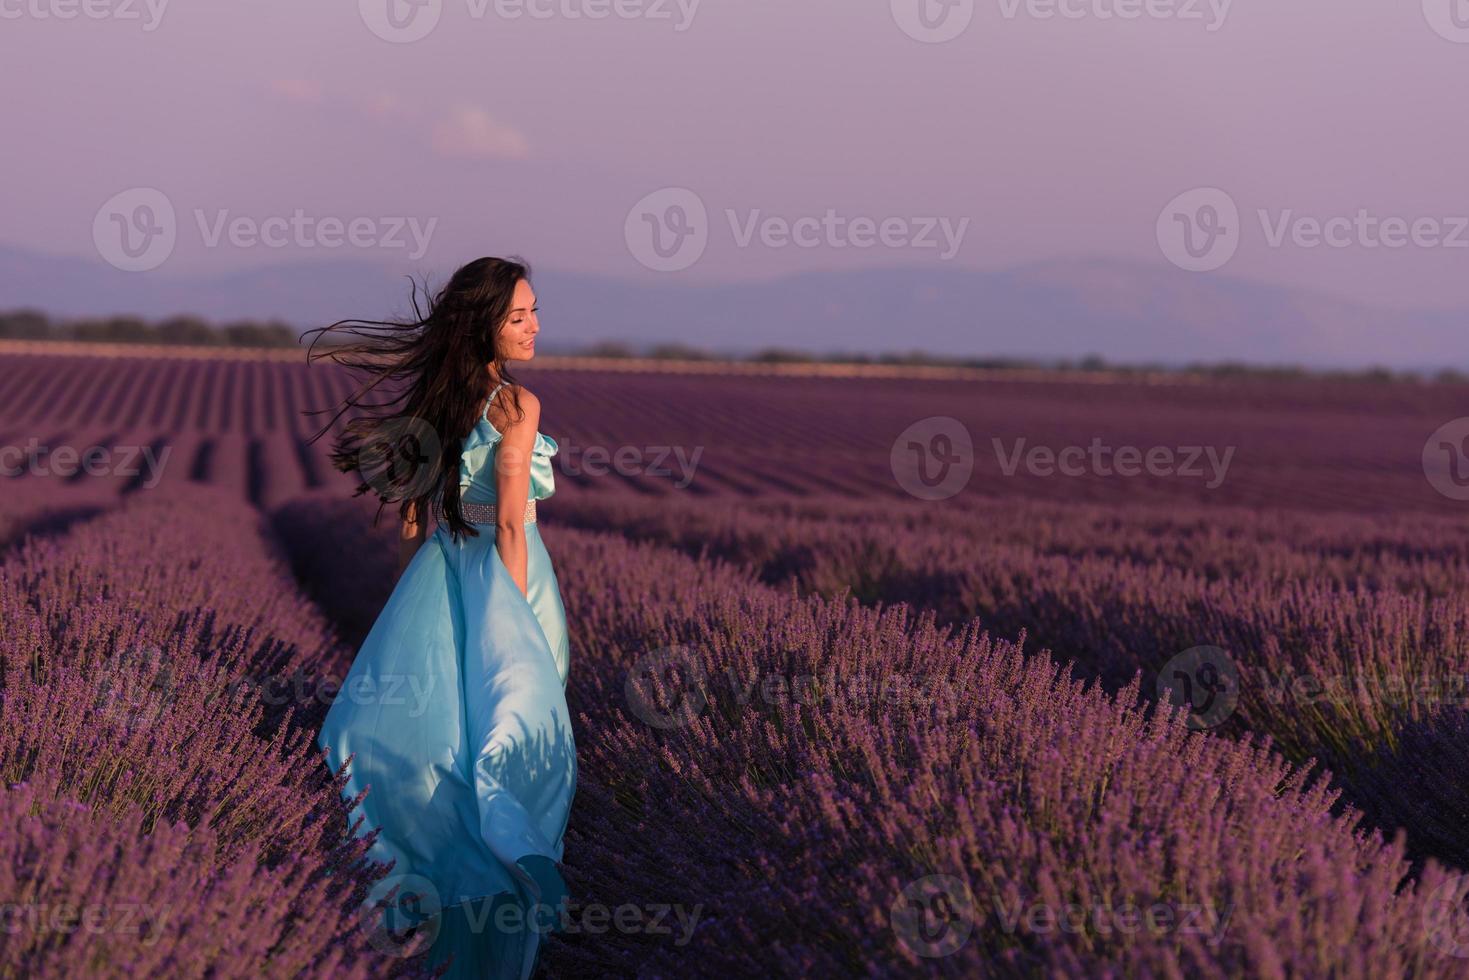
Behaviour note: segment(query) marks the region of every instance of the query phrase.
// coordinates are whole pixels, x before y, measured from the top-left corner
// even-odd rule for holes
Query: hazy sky
[[[416,226],[436,269],[482,254],[524,253],[535,264],[624,277],[735,281],[803,269],[937,263],[988,269],[1057,256],[1094,255],[1188,264],[1176,231],[1227,273],[1315,287],[1353,298],[1402,307],[1469,305],[1469,133],[1463,109],[1469,63],[1469,0],[955,0],[948,11],[935,0],[402,0],[0,0],[0,82],[5,86],[1,244],[96,258],[109,222],[149,224],[134,188],[157,189],[177,214],[164,273],[236,268],[306,256],[370,257],[411,264]],[[657,223],[667,245],[686,224],[702,251],[677,253],[663,273],[647,240]],[[1172,199],[1198,188],[1219,188],[1240,213],[1237,224],[1215,195],[1184,197],[1187,216],[1163,212]],[[700,241],[695,215],[664,188],[686,188],[707,212]],[[357,244],[337,247],[325,219],[357,224]],[[1236,236],[1235,252],[1207,252],[1210,226]],[[1310,221],[1335,218],[1334,245],[1315,245]],[[252,228],[287,244],[274,249],[252,237]],[[299,208],[305,231],[281,229]],[[787,221],[807,247],[782,237]]]

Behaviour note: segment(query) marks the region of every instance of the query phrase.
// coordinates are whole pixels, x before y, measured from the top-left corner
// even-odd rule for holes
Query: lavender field
[[[576,370],[536,365],[522,373],[547,407],[540,427],[558,440],[557,492],[539,514],[567,606],[579,786],[566,840],[570,927],[549,940],[547,976],[1454,977],[1469,975],[1469,498],[1459,477],[1469,386],[1381,381],[997,376],[946,380]],[[339,786],[314,751],[314,733],[394,578],[393,531],[329,464],[306,410],[329,407],[349,391],[345,374],[297,359],[94,356],[0,352],[0,954],[0,976],[419,976],[415,945],[364,928],[358,905],[393,879],[352,841]]]

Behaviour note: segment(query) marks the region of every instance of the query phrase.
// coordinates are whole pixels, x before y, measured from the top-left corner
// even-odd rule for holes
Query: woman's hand
[[[399,539],[399,556],[397,578],[401,579],[402,575],[415,554],[426,538],[426,522],[419,519],[417,504],[413,501],[409,508],[409,516],[400,522]]]

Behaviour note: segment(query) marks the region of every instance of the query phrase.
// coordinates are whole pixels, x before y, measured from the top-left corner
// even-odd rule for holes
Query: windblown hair
[[[460,267],[435,297],[424,282],[427,313],[420,308],[417,282],[412,287],[413,320],[344,320],[314,330],[306,360],[325,357],[350,369],[358,385],[310,442],[328,433],[347,412],[353,414],[339,432],[330,455],[334,468],[360,477],[354,496],[375,492],[380,500],[374,526],[387,504],[398,503],[400,518],[424,522],[435,499],[442,500],[444,521],[454,537],[480,533],[462,517],[459,464],[464,440],[472,430],[489,391],[490,364],[514,396],[516,384],[498,353],[497,339],[509,315],[517,282],[531,277],[524,260],[481,257]],[[317,342],[330,333],[361,338],[316,351]],[[363,400],[375,392],[386,397],[370,402]],[[521,415],[518,397],[514,397],[514,415]],[[306,414],[322,414],[332,409],[320,409]]]

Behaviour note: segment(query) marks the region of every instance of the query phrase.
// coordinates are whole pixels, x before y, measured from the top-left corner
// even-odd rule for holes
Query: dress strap
[[[482,410],[481,417],[488,422],[488,410],[499,390],[509,383],[503,379],[490,393],[486,400],[484,409]]]

